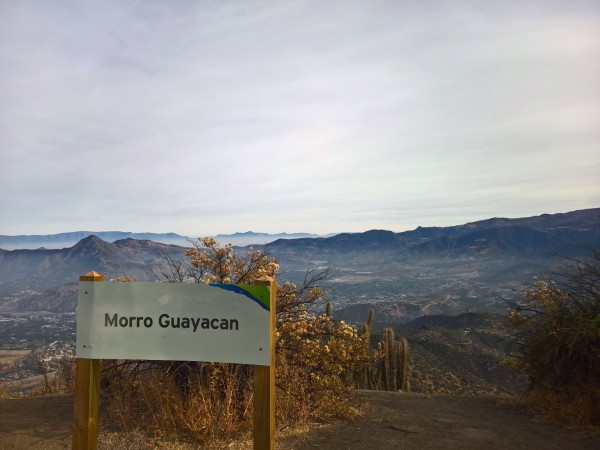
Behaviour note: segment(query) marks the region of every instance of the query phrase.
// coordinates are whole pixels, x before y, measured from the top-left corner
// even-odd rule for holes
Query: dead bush
[[[250,429],[252,421],[252,367],[232,364],[150,361],[111,361],[103,366],[103,388],[106,408],[112,424],[126,430],[142,430],[157,437],[173,436],[208,443],[224,436]],[[349,402],[353,384],[347,382],[347,374],[355,370],[364,359],[365,345],[355,328],[333,320],[327,315],[316,315],[316,308],[324,302],[326,295],[319,285],[329,274],[328,270],[308,272],[301,286],[283,282],[277,290],[276,383],[276,407],[278,426],[299,424],[311,420],[321,420],[355,414]],[[171,282],[250,284],[262,277],[276,275],[279,265],[267,252],[251,249],[244,255],[235,254],[231,245],[220,246],[212,237],[193,242],[193,248],[185,252],[188,259],[181,261],[166,258],[165,278]]]

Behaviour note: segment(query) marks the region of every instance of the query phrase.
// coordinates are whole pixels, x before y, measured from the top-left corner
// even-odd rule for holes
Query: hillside
[[[396,334],[406,336],[409,344],[412,369],[410,380],[413,391],[429,394],[476,395],[487,394],[506,394],[520,396],[524,391],[526,381],[524,377],[502,366],[502,360],[506,357],[508,343],[507,338],[512,332],[512,328],[505,317],[488,314],[467,313],[456,316],[423,316],[408,323],[394,327]]]
[[[409,346],[409,358],[411,370],[409,379],[412,391],[427,394],[475,395],[494,394],[522,395],[525,385],[524,377],[502,366],[502,361],[507,355],[507,337],[514,331],[505,316],[489,314],[466,313],[458,315],[425,315],[401,325],[390,319],[378,320],[376,311],[371,340],[372,346],[377,347],[384,326],[391,324],[396,336],[406,336]],[[369,316],[367,309],[363,317]]]
[[[55,313],[74,312],[77,305],[77,301],[78,283],[69,283],[53,288],[47,289],[43,291],[28,291],[7,296],[0,302],[0,311],[46,311]]]

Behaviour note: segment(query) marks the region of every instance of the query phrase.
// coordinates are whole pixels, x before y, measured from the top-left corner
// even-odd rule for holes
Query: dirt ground
[[[368,402],[364,416],[354,424],[342,423],[315,428],[305,435],[285,440],[281,448],[298,450],[319,449],[341,449],[364,450],[370,449],[437,450],[487,450],[504,449],[585,450],[600,449],[600,437],[589,430],[574,429],[542,423],[513,400],[497,397],[481,397],[429,396],[388,392],[363,392],[355,393],[359,401]]]
[[[544,423],[512,401],[496,397],[461,397],[443,396],[429,397],[417,394],[365,391],[356,393],[356,400],[365,407],[365,415],[353,423],[343,422],[326,425],[315,425],[306,433],[282,433],[275,448],[288,450],[329,449],[408,449],[479,450],[510,449],[587,450],[600,449],[600,436],[588,430],[568,428]],[[51,396],[0,400],[0,450],[69,449],[71,444],[72,396],[55,395]],[[157,448],[142,437],[117,437],[113,434],[103,434],[99,442],[99,449],[126,450]],[[248,441],[224,443],[225,448],[249,448]],[[189,449],[195,446],[162,445],[158,448]]]
[[[71,440],[70,424],[72,420],[73,404],[72,396],[59,395],[30,397],[15,399],[0,399],[0,449],[20,450],[25,449],[46,449],[50,450],[70,448]]]

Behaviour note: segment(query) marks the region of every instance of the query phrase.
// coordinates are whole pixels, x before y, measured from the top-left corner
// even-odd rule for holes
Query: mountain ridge
[[[42,235],[0,235],[0,248],[6,250],[14,250],[37,249],[41,247],[48,249],[58,249],[71,247],[83,239],[93,235],[107,242],[112,242],[128,238],[132,238],[140,240],[151,240],[174,244],[175,245],[184,245],[187,241],[187,237],[174,233],[129,232],[117,231],[75,231],[54,234]]]
[[[149,240],[159,243],[186,246],[190,245],[190,238],[173,232],[165,233],[137,232],[111,231],[76,231],[53,234],[43,235],[0,235],[0,250],[17,250],[58,249],[71,247],[84,238],[94,235],[105,241],[113,243],[117,241],[126,239]],[[308,233],[289,233],[285,232],[276,234],[248,231],[234,234],[219,234],[215,236],[222,243],[230,242],[237,246],[245,246],[250,244],[263,245],[281,238],[290,239],[319,237],[320,235]]]
[[[419,227],[413,230],[396,233],[386,230],[371,230],[361,233],[343,233],[329,238],[299,239],[292,241],[281,239],[269,244],[269,248],[276,254],[287,255],[304,246],[304,253],[313,258],[319,252],[326,256],[330,255],[337,247],[344,246],[338,250],[346,255],[357,250],[363,250],[365,245],[382,252],[396,252],[408,250],[411,255],[446,257],[465,255],[476,253],[482,254],[515,253],[521,256],[535,254],[547,256],[557,253],[564,249],[572,253],[575,247],[600,246],[600,208],[595,208],[553,215],[547,214],[517,219],[495,218],[449,227]]]
[[[340,306],[370,302],[390,302],[403,307],[389,312],[394,321],[402,315],[402,322],[421,315],[438,313],[449,314],[481,310],[495,304],[493,311],[498,312],[498,297],[505,294],[511,296],[511,289],[552,268],[556,261],[548,257],[555,254],[574,257],[585,253],[585,248],[600,247],[600,208],[517,219],[492,219],[451,227],[422,228],[398,233],[387,230],[371,230],[361,233],[343,233],[327,238],[280,239],[268,245],[268,252],[279,261],[286,278],[293,282],[301,282],[308,269],[316,267],[332,267],[335,295],[341,302]],[[102,272],[107,279],[130,275],[139,281],[160,279],[166,269],[164,255],[184,260],[186,247],[130,238],[107,242],[94,234],[84,238],[71,247],[61,249],[7,250],[0,251],[0,298],[28,291],[41,291],[77,281],[80,274],[93,270]],[[248,247],[236,248],[237,252],[244,253]]]

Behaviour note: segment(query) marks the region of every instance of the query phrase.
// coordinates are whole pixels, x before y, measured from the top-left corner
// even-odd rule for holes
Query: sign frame
[[[268,321],[269,331],[268,348],[264,349],[268,352],[268,365],[252,364],[254,377],[253,384],[254,393],[253,416],[253,431],[254,449],[274,449],[275,413],[275,335],[276,313],[276,281],[269,276],[252,284],[259,286],[268,286],[270,294],[270,304]],[[74,412],[72,434],[72,449],[77,450],[91,450],[97,448],[97,437],[99,410],[100,386],[101,360],[76,356],[76,360]],[[104,276],[97,272],[92,271],[80,276],[79,282],[104,282]],[[164,285],[169,286],[170,282]]]
[[[220,362],[254,365],[270,365],[270,293],[269,286],[220,284],[140,282],[117,283],[100,283],[80,281],[78,294],[76,355],[81,358],[96,359],[187,361]]]

